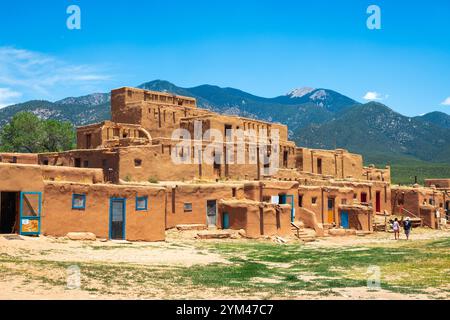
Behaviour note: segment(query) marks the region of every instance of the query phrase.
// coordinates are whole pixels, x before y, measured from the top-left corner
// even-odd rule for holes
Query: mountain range
[[[222,113],[281,123],[288,125],[290,138],[301,146],[319,148],[344,148],[350,151],[363,154],[368,162],[387,162],[391,159],[404,159],[437,162],[450,162],[450,115],[439,112],[433,112],[417,117],[407,117],[396,112],[381,103],[371,102],[363,104],[332,90],[320,88],[298,88],[278,97],[270,98],[261,97],[233,88],[223,88],[211,85],[203,85],[190,88],[179,87],[167,81],[156,80],[137,86],[144,89],[170,92],[176,94],[195,97],[199,107]],[[39,100],[34,100],[6,107],[0,110],[0,127],[6,124],[15,113],[22,111],[30,111],[42,118],[69,121],[78,126],[110,119],[110,93],[95,93],[80,97],[70,97],[54,102]]]

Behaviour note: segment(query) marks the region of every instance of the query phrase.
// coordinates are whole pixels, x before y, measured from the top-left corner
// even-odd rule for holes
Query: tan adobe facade
[[[445,190],[433,188],[433,201],[424,209],[421,202],[431,194],[427,191],[416,192],[391,186],[390,168],[377,168],[363,165],[363,157],[343,149],[331,150],[310,149],[296,146],[288,137],[288,129],[285,125],[234,116],[222,115],[198,107],[194,98],[126,87],[111,91],[111,120],[77,128],[77,149],[58,153],[28,154],[0,154],[0,233],[37,234],[63,236],[71,232],[91,232],[100,238],[139,241],[159,241],[165,239],[165,230],[181,225],[200,225],[222,229],[242,229],[248,238],[293,234],[301,226],[312,229],[318,237],[327,235],[331,229],[352,229],[371,232],[377,215],[388,216],[395,214],[407,215],[407,211],[423,217],[432,228],[438,225],[424,211],[446,206]],[[209,152],[212,144],[214,162],[196,162]],[[245,150],[243,163],[223,160],[239,158],[238,149]],[[215,137],[218,132],[226,138],[225,144],[219,146]],[[181,156],[186,162],[176,164],[173,160],[174,155]],[[179,145],[183,140],[192,143],[186,150]],[[278,164],[278,170],[272,171],[268,161]],[[188,133],[189,138],[178,136],[178,132]],[[400,210],[400,193],[404,199]],[[254,138],[253,132],[262,133]],[[232,132],[242,132],[240,137]],[[426,196],[417,196],[425,192]]]

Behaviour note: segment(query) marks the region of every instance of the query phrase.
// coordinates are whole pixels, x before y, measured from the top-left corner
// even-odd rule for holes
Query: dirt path
[[[180,233],[175,231],[168,231],[166,242],[148,243],[85,242],[73,241],[48,237],[33,238],[27,237],[15,237],[12,241],[0,235],[0,273],[0,299],[184,299],[188,298],[199,299],[238,299],[244,297],[248,299],[417,299],[428,299],[433,293],[431,288],[429,294],[401,294],[384,290],[370,291],[366,288],[342,288],[332,289],[326,295],[322,292],[298,291],[285,296],[283,292],[273,295],[269,295],[263,291],[242,294],[211,288],[197,288],[191,285],[177,286],[171,285],[177,279],[158,277],[158,272],[173,268],[184,268],[198,265],[202,266],[218,263],[231,263],[223,255],[211,251],[201,244],[227,241],[245,244],[249,240],[241,239],[219,240],[194,240],[195,232]],[[382,233],[363,236],[329,237],[303,245],[313,248],[336,248],[344,246],[394,245],[402,243],[407,244],[406,240],[394,241],[391,234]],[[90,289],[67,289],[66,284],[66,266],[72,262],[80,266],[86,264],[93,265],[98,271],[88,279]],[[111,265],[116,268],[132,266],[134,275],[150,271],[150,279],[155,271],[155,280],[149,284],[147,272],[145,282],[138,279],[132,282],[127,282],[126,273],[119,275],[125,279],[117,279],[117,274],[109,274]],[[441,231],[418,229],[412,235],[411,245],[420,240],[429,240],[450,237],[450,231]],[[110,276],[112,282],[106,286],[99,281],[106,276]]]

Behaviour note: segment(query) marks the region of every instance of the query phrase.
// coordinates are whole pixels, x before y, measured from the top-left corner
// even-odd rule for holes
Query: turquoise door
[[[341,226],[345,229],[349,229],[349,221],[348,212],[343,211],[343,213],[342,211],[340,215],[341,221]]]
[[[20,195],[20,231],[19,229],[21,235],[39,235],[41,228],[41,221],[42,199],[42,192],[21,192]]]
[[[279,194],[279,204],[290,204],[291,206],[291,222],[294,222],[295,220],[295,206],[294,195]]]
[[[223,218],[222,225],[223,229],[229,229],[229,214],[227,213],[223,213]]]

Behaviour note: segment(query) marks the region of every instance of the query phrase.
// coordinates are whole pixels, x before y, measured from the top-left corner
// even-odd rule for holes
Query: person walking
[[[397,218],[395,218],[393,224],[393,228],[395,240],[399,240],[400,226],[400,225]]]
[[[410,232],[412,228],[412,224],[409,217],[406,217],[406,219],[403,223],[404,230],[406,237],[407,240],[409,240]]]

